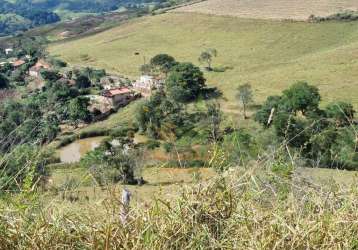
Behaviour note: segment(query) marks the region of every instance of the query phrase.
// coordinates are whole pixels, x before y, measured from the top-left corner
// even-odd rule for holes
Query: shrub
[[[160,145],[161,145],[159,141],[153,140],[148,140],[145,144],[147,148],[147,149],[154,150],[156,148],[160,147]]]

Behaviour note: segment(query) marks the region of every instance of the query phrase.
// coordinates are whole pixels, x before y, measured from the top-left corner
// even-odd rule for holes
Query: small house
[[[12,48],[9,48],[5,49],[5,54],[8,55],[12,53],[13,53],[14,50]]]
[[[128,88],[124,88],[118,87],[120,88],[109,89],[111,90],[106,90],[103,92],[103,96],[107,98],[109,98],[108,99],[112,105],[112,106],[116,108],[120,106],[125,106],[135,98],[135,95],[133,91]]]
[[[33,77],[39,78],[40,76],[40,71],[43,69],[50,69],[51,67],[50,65],[43,60],[39,60],[36,64],[29,69],[29,75]]]

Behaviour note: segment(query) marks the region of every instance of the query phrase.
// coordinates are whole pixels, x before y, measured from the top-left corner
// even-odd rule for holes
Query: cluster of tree
[[[36,144],[40,144],[48,142],[54,139],[59,131],[59,121],[55,113],[45,113],[45,109],[41,109],[41,105],[40,101],[32,98],[26,102],[8,101],[3,104],[0,108],[0,139],[1,141],[0,152],[8,152],[18,145],[32,142]]]
[[[189,114],[185,110],[185,105],[200,98],[206,89],[206,81],[200,69],[191,63],[179,63],[171,56],[164,54],[160,54],[151,59],[150,63],[145,67],[149,69],[151,73],[157,73],[166,77],[163,87],[157,91],[153,96],[140,107],[137,113],[137,122],[141,131],[154,138],[164,137],[170,135],[177,137],[185,128],[189,126],[190,120]]]
[[[38,8],[28,1],[17,1],[14,3],[4,0],[0,0],[0,15],[4,18],[0,18],[0,35],[5,35],[13,33],[18,31],[22,31],[30,28],[35,26],[52,23],[60,21],[60,19],[58,15],[51,11],[45,10]]]
[[[357,21],[358,19],[358,11],[346,10],[348,11],[341,12],[331,15],[324,17],[316,16],[314,15],[310,15],[308,19],[311,22],[316,22],[335,21]]]
[[[40,184],[45,183],[46,178],[48,175],[48,171],[46,167],[46,164],[51,161],[51,152],[43,151],[40,147],[29,144],[18,145],[11,153],[0,154],[1,158],[0,167],[1,172],[0,179],[0,189],[2,193],[7,192],[30,191],[32,190]]]
[[[29,68],[33,66],[38,60],[38,58],[43,57],[45,53],[42,46],[43,44],[43,40],[35,37],[18,37],[12,45],[13,51],[7,54],[5,54],[4,48],[0,49],[0,57],[3,60],[13,57],[23,60],[25,63],[19,67],[15,67],[11,64],[7,63],[0,67],[0,89],[2,89],[17,85],[25,85],[25,78],[28,72]]]
[[[45,82],[45,86],[41,89],[34,92],[18,100],[7,100],[0,108],[0,140],[2,140],[0,147],[0,151],[5,152],[12,149],[16,145],[27,143],[43,144],[52,141],[56,136],[59,131],[59,123],[70,122],[76,126],[81,122],[90,122],[92,119],[92,114],[88,111],[89,99],[85,97],[89,92],[88,88],[90,87],[106,74],[104,70],[97,70],[89,68],[75,69],[67,73],[69,79],[64,79],[63,75],[58,71],[58,67],[66,66],[66,62],[53,58],[49,58],[53,65],[58,65],[49,70],[42,70],[40,73]],[[15,81],[24,82],[23,76],[27,74],[27,69],[39,59],[34,57],[19,68],[15,69],[10,65],[6,65],[0,69],[0,88],[7,88],[13,86]],[[76,83],[74,85],[68,84],[71,79]],[[20,72],[17,79],[14,76],[16,72]],[[38,54],[35,51],[33,55]]]
[[[90,172],[97,182],[98,184],[103,185],[120,182],[124,184],[141,184],[143,180],[135,177],[135,173],[140,171],[141,163],[141,152],[134,144],[131,138],[116,138],[117,143],[115,145],[109,140],[101,144],[101,146],[86,154],[81,160],[81,165],[89,169]]]
[[[60,21],[60,17],[56,14],[56,10],[61,9],[69,12],[82,13],[102,13],[114,11],[120,8],[124,7],[140,16],[143,15],[148,14],[162,8],[166,8],[189,0],[99,0],[95,1],[91,0],[50,0],[46,1],[24,0],[6,1],[8,0],[0,0],[0,36],[3,35],[13,34],[20,31],[24,31],[36,26],[53,23]]]
[[[169,138],[174,136],[175,138],[179,136],[178,128],[183,128],[184,124],[187,120],[188,114],[184,110],[183,104],[174,101],[167,97],[166,93],[162,90],[159,90],[151,96],[149,100],[145,102],[142,106],[140,106],[137,112],[136,119],[138,125],[141,132],[146,134],[152,138]]]
[[[302,154],[311,165],[323,167],[329,167],[351,169],[358,169],[358,162],[357,137],[355,130],[354,116],[355,112],[351,104],[343,102],[337,102],[329,104],[326,109],[320,109],[319,105],[321,100],[321,97],[317,88],[304,82],[298,82],[283,92],[281,96],[269,96],[261,109],[256,114],[255,119],[265,127],[274,127],[277,136],[290,146],[299,149]]]

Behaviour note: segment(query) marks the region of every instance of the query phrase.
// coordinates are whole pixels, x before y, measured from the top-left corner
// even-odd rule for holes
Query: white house
[[[158,88],[164,84],[164,80],[160,79],[162,78],[157,78],[153,76],[147,75],[142,75],[139,80],[135,81],[133,84],[133,88],[142,93],[143,94],[150,94],[152,89]]]
[[[11,54],[14,50],[12,48],[8,48],[6,49],[5,50],[5,54],[7,55]]]

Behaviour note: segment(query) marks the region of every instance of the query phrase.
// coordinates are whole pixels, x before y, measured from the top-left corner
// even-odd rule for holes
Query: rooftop
[[[12,63],[12,65],[16,67],[20,66],[26,63],[25,62],[24,60],[18,60]]]
[[[104,92],[104,96],[108,97],[112,97],[118,95],[127,94],[132,92],[133,91],[128,88],[117,88],[109,90],[108,90]]]

